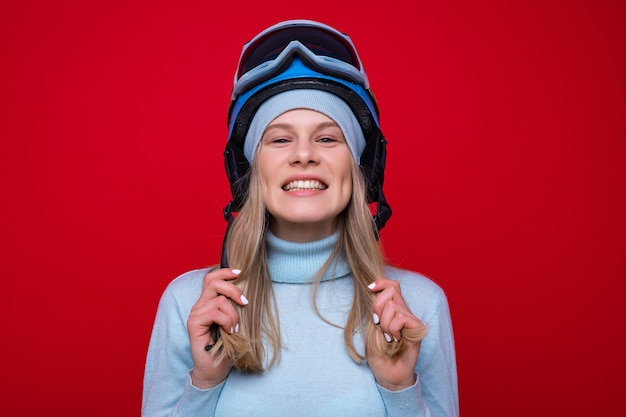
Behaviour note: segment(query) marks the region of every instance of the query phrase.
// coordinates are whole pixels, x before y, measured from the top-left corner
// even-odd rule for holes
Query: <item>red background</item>
[[[291,2],[126,2],[12,1],[0,5],[0,172],[2,181],[0,215],[2,277],[0,286],[2,415],[138,416],[144,359],[158,298],[169,281],[181,272],[217,262],[224,226],[220,211],[230,197],[222,160],[231,78],[241,45],[262,28],[286,18],[311,18],[327,22],[350,34],[360,50],[381,108],[383,129],[390,143],[386,190],[395,212],[382,236],[390,262],[428,274],[448,291],[457,341],[462,416],[626,416],[624,294],[626,115],[624,6],[618,1],[479,1]]]

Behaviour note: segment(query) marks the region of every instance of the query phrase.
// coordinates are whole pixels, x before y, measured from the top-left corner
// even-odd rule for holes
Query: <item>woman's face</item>
[[[281,239],[298,242],[318,240],[328,236],[335,231],[337,217],[349,203],[352,193],[351,165],[353,158],[341,130],[335,122],[324,114],[312,110],[298,109],[286,112],[272,121],[264,132],[257,154],[260,173],[263,185],[263,197],[266,208],[270,215],[270,227],[273,233]]]

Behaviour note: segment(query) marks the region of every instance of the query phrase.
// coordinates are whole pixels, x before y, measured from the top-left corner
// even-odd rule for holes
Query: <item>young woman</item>
[[[235,79],[229,118],[229,139],[224,156],[234,198],[224,211],[228,221],[221,266],[188,272],[174,280],[163,294],[156,317],[146,363],[142,412],[144,416],[458,416],[458,401],[454,343],[448,306],[444,293],[436,284],[421,275],[385,265],[377,237],[391,213],[382,191],[386,146],[378,122],[378,110],[356,50],[347,36],[322,23],[300,20],[283,22],[264,30],[244,47]],[[370,214],[369,203],[376,204],[376,215]]]

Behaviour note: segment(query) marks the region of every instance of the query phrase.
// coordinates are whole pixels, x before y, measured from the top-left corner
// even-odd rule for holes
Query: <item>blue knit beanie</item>
[[[269,98],[259,107],[253,118],[245,138],[244,149],[244,155],[251,164],[266,127],[275,119],[287,111],[298,109],[307,109],[319,112],[327,116],[335,122],[341,130],[352,154],[358,164],[366,143],[362,130],[355,116],[348,105],[336,95],[321,90],[303,89],[296,89],[283,92]]]

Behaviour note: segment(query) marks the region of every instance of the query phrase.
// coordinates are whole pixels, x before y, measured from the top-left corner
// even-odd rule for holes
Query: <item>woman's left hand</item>
[[[367,361],[377,381],[382,387],[394,391],[400,390],[412,386],[415,382],[415,368],[419,354],[421,342],[426,333],[426,327],[409,309],[402,296],[399,282],[387,279],[380,279],[369,285],[370,290],[376,295],[373,305],[374,316],[373,321],[382,332],[377,331],[374,337],[367,337],[369,341],[366,352]],[[385,343],[393,343],[396,342],[403,344],[397,353],[391,356],[385,353]]]

